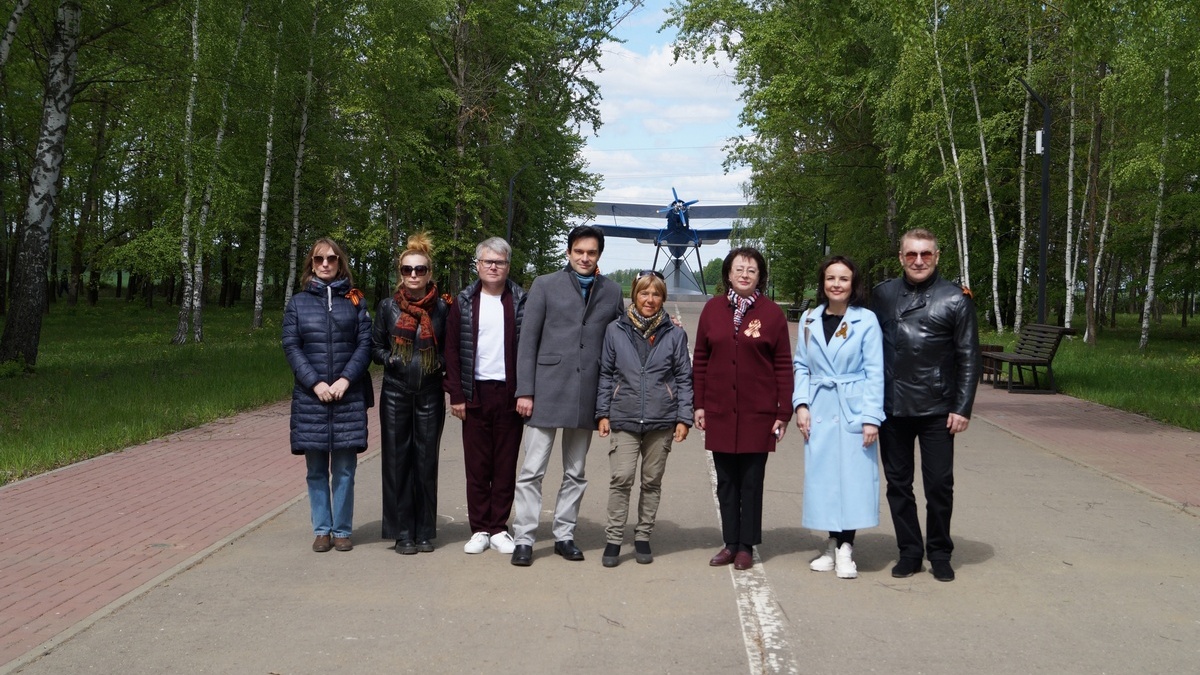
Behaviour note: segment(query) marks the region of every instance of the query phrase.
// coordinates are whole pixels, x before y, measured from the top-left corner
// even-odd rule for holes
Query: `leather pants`
[[[444,395],[440,388],[429,388],[421,392],[402,391],[385,383],[380,394],[382,493],[382,538],[394,540],[433,540],[436,536],[438,466],[441,436],[445,420]]]

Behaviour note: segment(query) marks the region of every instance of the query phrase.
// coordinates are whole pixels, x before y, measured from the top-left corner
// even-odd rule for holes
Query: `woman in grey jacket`
[[[631,303],[624,314],[607,327],[602,352],[596,412],[600,437],[613,436],[609,453],[611,473],[605,548],[601,562],[606,568],[618,565],[638,458],[641,457],[641,480],[637,525],[635,529],[635,560],[645,565],[653,561],[649,542],[660,500],[661,483],[672,442],[682,442],[686,437],[693,417],[692,370],[686,333],[672,322],[663,307],[666,297],[666,288],[661,273],[644,270],[634,282],[631,291]]]

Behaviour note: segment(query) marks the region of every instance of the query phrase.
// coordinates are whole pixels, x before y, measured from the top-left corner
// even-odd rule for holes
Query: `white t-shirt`
[[[489,381],[506,381],[505,352],[505,338],[504,311],[501,296],[492,296],[481,290],[479,312],[479,330],[475,348],[476,360],[475,379]]]

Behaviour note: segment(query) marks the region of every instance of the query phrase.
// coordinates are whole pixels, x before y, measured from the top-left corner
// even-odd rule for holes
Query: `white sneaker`
[[[848,542],[842,544],[836,551],[836,577],[843,579],[852,579],[857,578],[857,567],[852,558],[853,546]]]
[[[511,535],[505,531],[490,536],[490,546],[502,554],[507,555],[511,555],[515,548],[515,543]]]
[[[485,532],[476,532],[464,546],[464,552],[468,554],[478,554],[483,552],[489,548],[490,542],[489,535]]]
[[[810,562],[810,569],[819,572],[824,572],[833,571],[835,567],[835,560],[836,544],[834,539],[830,538],[828,542],[827,550],[819,556]]]

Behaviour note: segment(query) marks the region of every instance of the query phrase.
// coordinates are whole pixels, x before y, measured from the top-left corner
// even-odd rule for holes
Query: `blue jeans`
[[[354,496],[354,480],[357,464],[357,453],[351,450],[329,452],[313,451],[305,453],[307,468],[307,481],[314,535],[330,535],[341,538],[350,538],[352,531]]]

